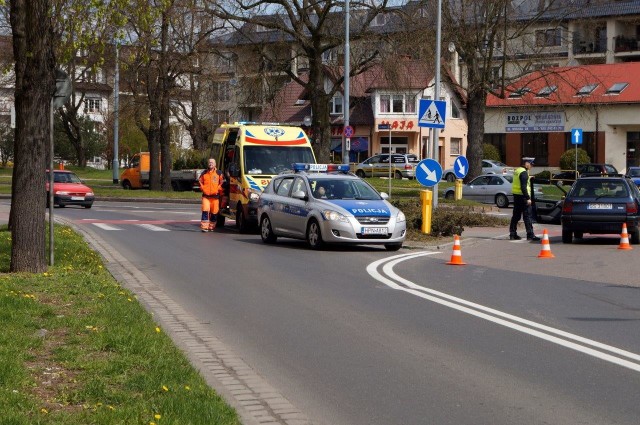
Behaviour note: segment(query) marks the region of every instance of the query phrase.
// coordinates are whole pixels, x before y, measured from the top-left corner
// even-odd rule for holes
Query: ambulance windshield
[[[281,146],[244,146],[244,169],[246,174],[250,174],[275,175],[285,170],[291,169],[293,163],[299,162],[310,163],[316,163],[311,148],[307,146],[303,147]]]

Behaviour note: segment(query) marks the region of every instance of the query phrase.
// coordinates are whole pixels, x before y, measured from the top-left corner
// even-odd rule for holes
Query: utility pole
[[[112,167],[113,171],[113,183],[118,185],[119,181],[119,106],[119,43],[116,41],[115,62],[114,91],[114,130],[113,159],[113,163]]]
[[[350,95],[349,91],[350,73],[350,67],[349,22],[350,18],[349,7],[349,0],[345,0],[345,41],[344,48],[345,52],[344,67],[344,97],[343,114],[344,128],[349,127],[349,115]],[[343,156],[343,164],[349,164],[350,148],[350,137],[344,138],[343,136],[343,144],[342,148]]]

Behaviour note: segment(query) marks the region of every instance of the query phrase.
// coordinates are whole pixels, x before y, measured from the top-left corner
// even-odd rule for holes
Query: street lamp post
[[[437,5],[437,19],[436,42],[435,65],[435,86],[434,101],[440,101],[440,71],[441,65],[440,61],[441,51],[441,16],[442,0],[438,0]],[[432,154],[435,161],[439,161],[439,128],[433,128],[433,145]],[[436,209],[438,202],[438,184],[436,183],[433,187],[433,208]]]
[[[118,147],[119,139],[119,45],[116,41],[114,87],[114,130],[113,159],[113,184],[119,184],[119,145]]]
[[[350,98],[349,87],[350,65],[349,24],[350,17],[349,8],[349,0],[345,0],[345,43],[344,48],[345,52],[344,67],[344,91],[343,114],[344,128],[349,127],[349,112]],[[343,144],[342,148],[343,156],[343,164],[349,164],[350,144],[350,136],[346,138],[343,137]]]

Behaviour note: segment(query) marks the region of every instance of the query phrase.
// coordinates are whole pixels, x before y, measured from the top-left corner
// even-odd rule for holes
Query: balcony
[[[573,55],[594,54],[599,54],[606,53],[607,47],[607,41],[606,37],[601,37],[597,39],[589,39],[574,35],[573,40]]]
[[[638,43],[638,39],[634,37],[616,36],[614,39],[614,53],[627,52],[634,52],[640,50]]]

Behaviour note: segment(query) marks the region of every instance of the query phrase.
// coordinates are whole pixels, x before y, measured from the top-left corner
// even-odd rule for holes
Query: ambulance
[[[291,170],[294,163],[316,163],[315,156],[310,142],[305,132],[299,127],[277,124],[235,122],[231,124],[222,124],[216,131],[213,138],[211,150],[211,157],[217,160],[218,167],[225,175],[228,182],[222,204],[226,208],[221,208],[218,218],[217,227],[222,227],[226,218],[236,219],[236,226],[242,233],[258,227],[257,213],[259,196],[274,176],[284,171]]]

